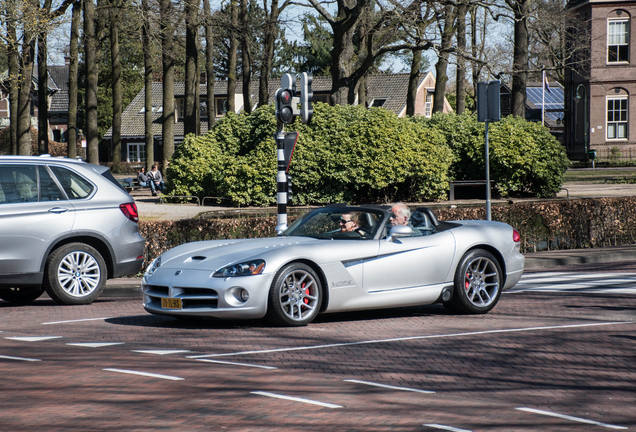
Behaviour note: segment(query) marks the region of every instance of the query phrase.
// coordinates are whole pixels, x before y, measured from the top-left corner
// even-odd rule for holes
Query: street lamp
[[[584,84],[581,83],[577,86],[576,91],[576,95],[574,98],[578,108],[578,104],[581,99],[580,91],[581,87],[584,91],[583,99],[584,105],[584,155],[586,166],[588,159],[588,146],[589,142],[588,137],[589,132],[587,110],[587,90]]]

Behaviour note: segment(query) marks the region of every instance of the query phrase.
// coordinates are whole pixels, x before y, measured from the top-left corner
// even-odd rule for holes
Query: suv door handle
[[[57,207],[47,210],[52,213],[60,214],[61,213],[67,212],[69,210],[66,208]]]

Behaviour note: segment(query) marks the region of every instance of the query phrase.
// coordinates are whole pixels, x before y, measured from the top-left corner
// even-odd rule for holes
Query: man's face
[[[391,210],[391,215],[389,220],[392,227],[398,225],[407,225],[408,221],[406,216],[402,216],[400,212],[398,207],[393,207]]]
[[[343,214],[339,222],[340,224],[340,231],[343,232],[349,232],[354,230],[355,226],[355,222],[351,220],[352,215],[348,214]]]

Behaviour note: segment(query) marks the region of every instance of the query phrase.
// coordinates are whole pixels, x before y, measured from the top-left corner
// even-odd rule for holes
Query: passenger
[[[145,187],[149,187],[148,182],[147,184],[148,178],[148,177],[145,172],[145,167],[141,167],[139,174],[138,172],[138,177],[137,179],[140,186]]]
[[[389,220],[391,227],[398,225],[409,225],[409,221],[411,214],[410,210],[407,205],[401,202],[397,202],[399,203],[394,204],[391,210],[391,215]]]

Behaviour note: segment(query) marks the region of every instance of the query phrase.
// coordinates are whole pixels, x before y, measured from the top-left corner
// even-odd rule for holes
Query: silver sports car
[[[525,259],[519,251],[519,233],[506,223],[479,220],[440,222],[428,208],[417,208],[406,225],[390,226],[390,207],[369,205],[358,206],[332,205],[309,212],[295,221],[280,237],[193,242],[176,247],[158,257],[149,265],[142,282],[144,308],[150,313],[184,317],[213,317],[229,319],[268,318],[281,325],[296,326],[308,324],[320,313],[375,309],[441,303],[455,311],[469,313],[486,313],[496,305],[503,290],[513,287],[522,276]]]

